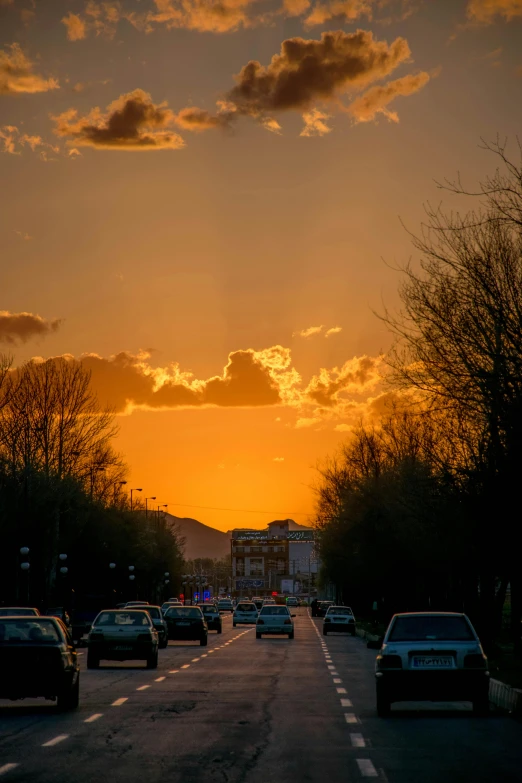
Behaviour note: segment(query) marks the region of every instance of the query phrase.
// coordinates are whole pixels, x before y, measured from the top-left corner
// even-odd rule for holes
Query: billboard
[[[235,589],[237,590],[256,589],[265,588],[265,579],[261,578],[241,578],[235,580]]]
[[[294,589],[294,580],[292,579],[282,579],[281,582],[281,592],[284,594],[289,593],[293,593]]]
[[[268,531],[242,531],[235,534],[234,540],[239,541],[265,540],[269,539],[268,538]]]
[[[295,531],[288,531],[288,541],[314,541],[314,530],[297,530]]]

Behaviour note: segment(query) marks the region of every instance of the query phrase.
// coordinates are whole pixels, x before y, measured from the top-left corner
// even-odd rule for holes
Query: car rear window
[[[94,624],[104,626],[116,625],[127,626],[151,626],[151,621],[149,615],[143,611],[122,610],[120,611],[105,611],[100,613],[96,619]]]
[[[201,618],[202,616],[201,609],[197,607],[170,607],[167,611],[166,616],[172,618]]]
[[[474,636],[466,619],[461,616],[404,616],[396,618],[388,638],[389,642],[412,641],[469,641],[474,640]]]
[[[352,608],[340,606],[332,606],[328,608],[327,613],[330,614],[347,614],[352,615],[353,613],[351,609]]]
[[[22,642],[33,642],[54,644],[63,641],[56,626],[52,621],[48,620],[33,619],[29,620],[17,620],[9,618],[0,620],[0,644],[7,644],[11,643],[16,644]]]
[[[260,615],[280,616],[289,616],[289,611],[286,606],[280,606],[274,605],[276,606],[264,606],[261,610]]]
[[[200,607],[204,614],[205,613],[212,614],[216,614],[218,613],[216,607],[207,605],[205,606]]]
[[[38,612],[36,609],[28,608],[0,608],[0,617],[15,616],[38,616]]]
[[[257,611],[254,603],[239,603],[236,608],[237,611],[241,611],[248,612]]]

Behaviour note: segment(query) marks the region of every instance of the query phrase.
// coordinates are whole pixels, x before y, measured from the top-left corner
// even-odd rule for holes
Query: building
[[[294,594],[307,593],[313,586],[314,577],[318,570],[318,562],[314,552],[314,531],[306,529],[289,530],[292,520],[277,520],[268,524],[266,530],[242,529],[232,530],[231,548],[233,594],[237,596],[246,595],[250,596],[254,595],[265,596],[274,593]]]

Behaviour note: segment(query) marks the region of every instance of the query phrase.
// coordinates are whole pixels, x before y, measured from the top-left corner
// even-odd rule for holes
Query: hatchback
[[[288,635],[288,639],[294,639],[294,626],[292,618],[295,617],[286,606],[272,605],[266,605],[260,610],[256,625],[256,639],[261,639],[262,634],[271,634]]]
[[[258,617],[258,610],[253,602],[239,602],[233,612],[233,627],[239,624],[255,624]]]
[[[323,621],[323,635],[325,636],[332,632],[348,632],[354,637],[356,633],[356,628],[355,619],[351,608],[343,606],[331,606],[328,609]]]
[[[165,619],[167,623],[169,640],[199,640],[201,646],[207,646],[208,634],[208,627],[202,611],[199,607],[189,607],[183,606],[179,607],[171,606],[167,611],[165,615]]]

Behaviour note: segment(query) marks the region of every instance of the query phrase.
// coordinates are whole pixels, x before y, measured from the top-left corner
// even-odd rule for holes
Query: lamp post
[[[134,565],[130,565],[128,566],[129,574],[129,580],[132,586],[135,581],[136,578],[134,573],[135,567]],[[137,597],[136,588],[134,592],[135,594],[135,598]]]
[[[142,492],[142,488],[131,488],[130,491],[130,509],[132,512],[133,508],[133,492],[135,491]]]
[[[117,504],[117,494],[119,494],[119,488],[122,486],[127,484],[127,481],[119,481],[114,483],[114,506],[118,505]]]
[[[160,508],[164,508],[166,509],[168,508],[168,504],[162,504],[157,506],[157,515],[158,525],[159,527],[160,517]]]
[[[145,515],[147,519],[148,511],[148,501],[149,499],[154,500],[156,500],[156,496],[150,496],[152,497],[145,498]]]

